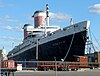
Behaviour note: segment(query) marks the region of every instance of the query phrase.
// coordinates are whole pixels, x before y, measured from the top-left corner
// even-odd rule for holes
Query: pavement
[[[14,72],[14,75],[15,76],[100,76],[100,70],[87,70],[83,71],[79,70],[81,71],[56,71],[58,72],[52,71],[18,71]],[[12,76],[13,76],[13,75],[9,75]]]

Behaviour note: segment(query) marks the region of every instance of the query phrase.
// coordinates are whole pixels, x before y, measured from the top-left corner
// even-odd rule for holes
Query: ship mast
[[[49,8],[47,3],[46,6],[46,26],[49,26]]]
[[[49,8],[47,3],[46,5],[46,16],[45,21],[46,23],[44,29],[45,38],[47,36],[47,32],[46,31],[48,25],[49,27]]]
[[[49,8],[47,3],[46,6],[46,16],[45,20],[46,22],[44,30],[45,38],[47,34],[46,31],[46,26],[49,26],[49,9],[48,11]],[[38,62],[38,56],[39,44],[39,39],[37,39],[36,52],[36,59]]]

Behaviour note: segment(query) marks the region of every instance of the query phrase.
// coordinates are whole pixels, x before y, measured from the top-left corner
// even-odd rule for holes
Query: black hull
[[[84,56],[85,52],[85,45],[86,41],[87,31],[82,31],[84,32],[75,33],[74,36],[72,44],[70,49],[68,53],[68,50],[72,40],[73,34],[68,36],[63,37],[49,42],[38,46],[39,47],[38,58],[39,61],[54,61],[54,57],[56,57],[57,61],[61,61],[61,58],[62,60],[65,56],[67,52],[68,54],[65,60],[66,61],[74,61],[74,55],[83,56]],[[36,47],[33,47],[33,48],[26,51],[18,55],[14,56],[13,57],[14,60],[19,61],[19,60],[23,61],[28,60],[26,61],[36,60]]]

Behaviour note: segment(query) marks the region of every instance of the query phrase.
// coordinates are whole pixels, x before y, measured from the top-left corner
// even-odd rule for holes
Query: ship
[[[62,28],[58,26],[50,26],[49,23],[49,17],[48,4],[46,5],[46,9],[45,11],[41,10],[37,10],[35,11],[33,16],[31,17],[34,17],[34,26],[30,24],[25,24],[23,28],[24,30],[24,38],[22,43],[17,46],[16,46],[7,54],[8,59],[12,59],[16,61],[38,61],[54,61],[55,57],[57,61],[61,61],[62,58],[65,61],[74,61],[75,56],[84,56],[85,54],[85,50],[86,44],[88,37],[88,32],[90,24],[90,22],[89,20],[83,21],[76,23],[72,24],[68,24],[70,25],[63,28]]]

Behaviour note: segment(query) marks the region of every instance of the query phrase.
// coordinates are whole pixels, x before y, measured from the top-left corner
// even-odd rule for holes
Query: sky
[[[45,6],[48,2],[49,7],[49,11],[51,15],[50,18],[50,23],[51,27],[53,25],[60,26],[61,28],[65,27],[69,25],[69,19],[71,18],[73,19],[73,23],[76,23],[87,20],[90,20],[91,24],[90,25],[90,29],[91,31],[94,35],[98,42],[100,42],[100,10],[100,1],[98,0],[63,0],[65,1],[61,0],[0,0],[0,49],[2,49],[4,47],[6,49],[7,53],[10,51],[16,46],[22,42],[23,38],[23,29],[24,24],[32,24],[34,27],[34,22],[32,16],[36,10],[45,10]],[[97,45],[95,40],[92,42],[98,46],[100,45]]]

